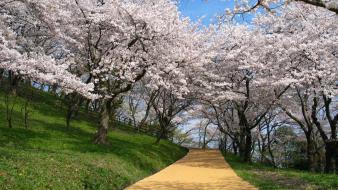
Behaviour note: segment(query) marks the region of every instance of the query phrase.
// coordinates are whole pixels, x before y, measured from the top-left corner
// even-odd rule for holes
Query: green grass
[[[80,113],[76,119],[72,121],[70,130],[65,127],[65,111],[58,104],[54,97],[46,93],[35,93],[31,109],[30,126],[27,130],[23,126],[23,117],[21,112],[21,108],[23,104],[23,99],[18,98],[14,108],[14,115],[13,128],[9,129],[5,120],[6,116],[4,98],[4,94],[0,92],[0,189],[22,189],[27,190],[32,189],[36,190],[41,189],[122,189],[132,183],[161,169],[185,155],[187,150],[183,148],[166,141],[162,141],[158,146],[154,144],[155,139],[149,136],[122,130],[118,127],[109,133],[110,146],[96,145],[91,143],[94,134],[96,129],[97,121],[93,116]]]
[[[338,175],[330,174],[326,174],[312,173],[304,171],[300,171],[291,169],[278,169],[264,165],[256,163],[245,163],[240,160],[238,156],[228,153],[224,156],[226,160],[240,177],[249,182],[257,187],[262,190],[299,190],[303,189],[310,190],[334,190],[338,189]]]

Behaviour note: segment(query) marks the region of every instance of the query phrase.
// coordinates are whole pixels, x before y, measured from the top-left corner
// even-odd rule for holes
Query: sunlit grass
[[[334,190],[338,189],[338,175],[330,174],[311,173],[309,172],[290,169],[278,169],[264,165],[255,163],[245,163],[241,161],[238,157],[230,153],[225,154],[225,159],[231,166],[240,177],[249,182],[257,187],[262,190],[286,190],[295,189],[293,190],[305,189],[309,190],[316,189]]]
[[[14,108],[14,115],[13,128],[9,129],[5,120],[6,116],[3,92],[0,97],[0,189],[105,189],[120,189],[136,181],[157,171],[185,155],[186,151],[185,149],[166,141],[162,141],[158,146],[154,144],[155,139],[149,136],[125,131],[117,128],[113,130],[109,133],[109,146],[96,145],[91,143],[97,122],[95,118],[89,114],[80,113],[78,117],[71,122],[71,129],[65,128],[64,109],[55,101],[55,97],[49,95],[45,93],[36,94],[33,100],[29,128],[25,129],[23,123],[23,117],[21,111],[23,99],[18,98]]]

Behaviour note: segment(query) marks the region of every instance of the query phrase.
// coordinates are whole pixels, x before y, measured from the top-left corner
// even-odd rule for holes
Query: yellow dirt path
[[[216,150],[196,150],[194,149],[189,151],[189,152],[185,157],[159,172],[136,183],[125,190],[256,190],[256,188],[236,175],[236,174],[226,162],[220,152]]]

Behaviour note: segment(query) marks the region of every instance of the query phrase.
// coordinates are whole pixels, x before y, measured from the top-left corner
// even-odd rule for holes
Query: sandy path
[[[215,150],[190,150],[188,154],[183,158],[170,166],[155,174],[142,180],[125,189],[128,190],[205,190],[254,190],[256,188],[240,178],[236,174],[224,160],[224,159],[220,152]]]

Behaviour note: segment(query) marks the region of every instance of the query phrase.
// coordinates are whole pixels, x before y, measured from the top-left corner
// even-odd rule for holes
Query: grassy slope
[[[227,153],[225,157],[226,161],[228,162],[238,175],[244,179],[257,187],[262,190],[292,190],[290,189],[299,190],[304,189],[308,190],[315,189],[322,189],[320,190],[328,189],[333,190],[338,189],[338,176],[334,175],[309,173],[309,172],[287,169],[277,169],[259,164],[253,163],[250,164],[241,162],[239,158],[231,154]]]
[[[159,145],[152,144],[156,139],[146,135],[137,134],[116,129],[109,134],[110,147],[95,145],[91,143],[96,124],[95,119],[88,115],[80,114],[78,119],[71,121],[72,129],[65,129],[64,118],[65,112],[57,104],[53,97],[44,93],[35,96],[31,116],[30,128],[24,130],[21,109],[22,99],[18,98],[14,111],[14,128],[8,129],[5,119],[4,95],[0,93],[0,189],[73,189],[121,189],[136,181],[161,169],[186,154],[186,150],[169,142],[162,141]]]

